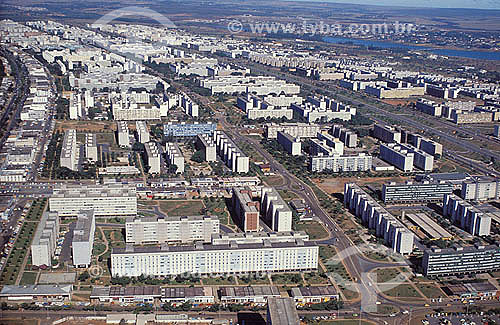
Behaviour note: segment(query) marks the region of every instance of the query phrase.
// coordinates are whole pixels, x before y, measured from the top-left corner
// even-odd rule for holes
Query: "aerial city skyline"
[[[500,61],[498,5],[487,1],[412,2],[407,1],[267,2],[216,1],[70,2],[5,1],[0,8],[0,300],[2,324],[311,324],[500,324]]]

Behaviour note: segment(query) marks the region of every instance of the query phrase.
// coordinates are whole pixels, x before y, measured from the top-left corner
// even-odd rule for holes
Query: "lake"
[[[351,43],[357,45],[361,45],[369,47],[374,47],[386,49],[400,48],[410,50],[420,50],[443,56],[448,56],[487,60],[500,60],[500,52],[488,52],[484,51],[445,49],[435,48],[424,46],[418,46],[396,43],[371,40],[358,39],[339,37],[326,37],[322,39],[326,42],[336,44]]]

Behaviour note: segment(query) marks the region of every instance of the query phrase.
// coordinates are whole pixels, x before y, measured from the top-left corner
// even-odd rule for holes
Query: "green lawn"
[[[24,222],[20,232],[12,250],[6,263],[3,271],[0,277],[0,284],[14,284],[20,271],[22,264],[27,253],[28,253],[30,244],[36,228],[37,222]]]
[[[290,273],[288,274],[275,274],[271,276],[271,278],[274,284],[291,284],[298,285],[303,284],[303,281],[301,275],[297,273]]]
[[[219,277],[215,278],[215,277],[206,278],[202,278],[202,281],[204,285],[229,285],[236,284],[236,283],[233,277],[231,276],[227,278],[225,277]]]
[[[385,294],[392,297],[399,297],[418,298],[422,298],[420,294],[409,284],[401,284],[397,286],[389,288],[388,285],[379,285],[379,288],[384,291],[384,295]]]
[[[202,210],[204,207],[203,202],[199,200],[169,200],[171,201],[166,200],[160,202],[160,210],[170,216],[187,216],[198,215],[202,214]]]
[[[315,272],[313,273],[304,273],[304,277],[306,282],[311,285],[318,284],[329,284],[329,281],[326,273]]]
[[[20,281],[20,285],[29,285],[34,284],[36,283],[37,273],[35,272],[24,272],[22,277]]]
[[[311,240],[319,239],[328,237],[328,233],[320,223],[316,221],[309,221],[305,222],[300,222],[296,223],[295,228],[295,230],[300,231],[304,231],[309,235]]]
[[[377,277],[376,282],[380,283],[389,282],[401,282],[406,281],[406,279],[397,268],[383,268],[381,269],[377,269],[376,273]]]
[[[287,190],[280,190],[278,191],[281,197],[286,201],[290,201],[294,199],[298,199],[299,197],[294,192]]]
[[[430,298],[445,297],[446,295],[437,287],[431,284],[426,284],[418,283],[420,284],[416,284],[417,288],[427,297]]]
[[[264,181],[270,186],[278,186],[283,184],[283,180],[282,176],[276,175],[271,175],[273,176],[268,176],[263,178]]]
[[[320,246],[319,249],[319,256],[320,258],[323,262],[324,263],[329,259],[336,255],[337,253],[334,247],[332,246]]]

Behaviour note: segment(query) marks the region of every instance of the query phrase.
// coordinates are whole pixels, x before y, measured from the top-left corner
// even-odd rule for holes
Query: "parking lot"
[[[422,324],[433,325],[449,324],[456,325],[475,325],[484,324],[489,321],[489,324],[500,324],[500,316],[496,315],[495,316],[481,315],[464,315],[460,313],[459,314],[450,316],[450,315],[446,316],[440,312],[435,314],[429,315],[423,320],[422,319]]]

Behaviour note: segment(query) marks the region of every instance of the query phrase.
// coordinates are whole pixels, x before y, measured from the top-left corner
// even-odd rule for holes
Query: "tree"
[[[205,160],[204,153],[202,150],[198,150],[192,155],[191,160],[192,160],[199,163],[203,162]]]

